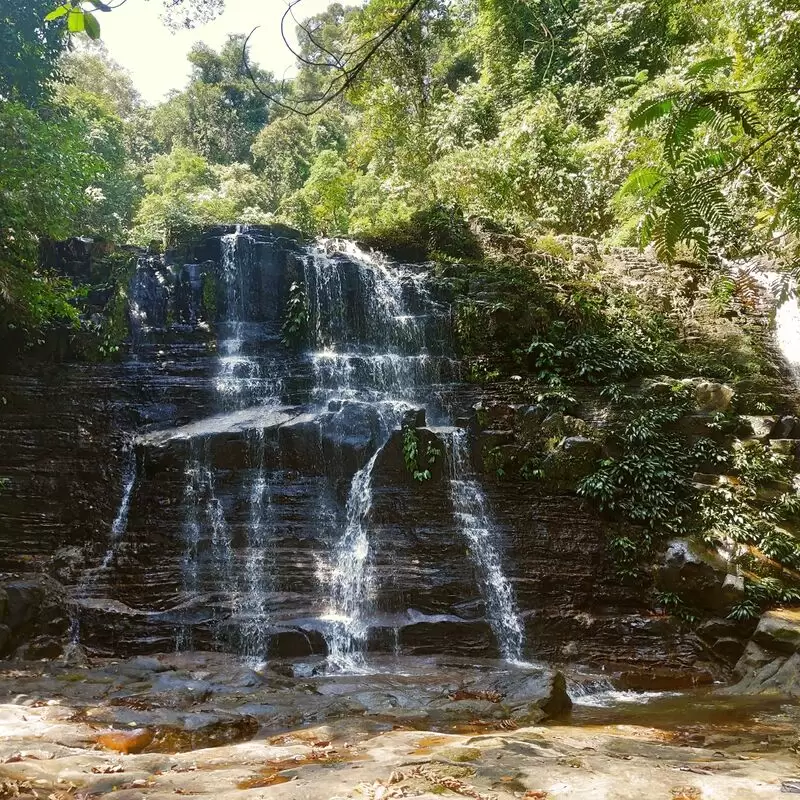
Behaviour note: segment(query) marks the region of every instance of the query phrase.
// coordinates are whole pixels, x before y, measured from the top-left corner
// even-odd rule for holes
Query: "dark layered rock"
[[[61,654],[70,625],[67,613],[67,599],[63,586],[47,576],[39,574],[0,581],[0,657],[7,657],[13,654],[26,659],[55,658]]]

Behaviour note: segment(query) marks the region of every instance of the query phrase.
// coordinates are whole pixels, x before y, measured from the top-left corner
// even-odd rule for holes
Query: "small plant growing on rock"
[[[408,471],[416,481],[423,481],[430,480],[432,476],[430,469],[436,462],[441,453],[439,449],[429,442],[425,450],[424,459],[424,465],[420,465],[420,441],[416,430],[410,426],[403,428],[403,452],[404,462]]]
[[[300,283],[293,282],[289,289],[289,295],[282,330],[282,337],[285,344],[291,347],[298,348],[305,344],[308,338],[309,316],[308,300],[305,289]]]

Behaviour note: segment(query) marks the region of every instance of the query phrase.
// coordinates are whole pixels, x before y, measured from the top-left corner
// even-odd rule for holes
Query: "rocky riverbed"
[[[742,698],[705,689],[694,692],[645,695],[616,691],[593,675],[565,674],[545,667],[447,659],[376,659],[365,674],[325,674],[322,661],[252,667],[223,654],[183,653],[116,661],[87,659],[79,651],[59,662],[10,662],[0,666],[0,796],[55,798],[107,797],[128,800],[180,795],[249,798],[383,798],[444,795],[456,798],[654,798],[699,800],[771,797],[800,788],[800,765],[797,754],[800,708],[777,698]]]

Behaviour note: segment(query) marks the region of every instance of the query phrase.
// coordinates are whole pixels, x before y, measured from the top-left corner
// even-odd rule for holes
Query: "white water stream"
[[[450,491],[459,532],[467,541],[469,554],[477,574],[486,607],[486,616],[497,640],[501,654],[507,661],[522,662],[524,630],[517,608],[514,590],[504,572],[500,553],[496,546],[496,534],[488,509],[485,495],[470,466],[470,451],[467,431],[455,428],[449,437]]]

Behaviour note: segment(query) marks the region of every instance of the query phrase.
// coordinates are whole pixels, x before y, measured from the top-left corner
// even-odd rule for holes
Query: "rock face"
[[[66,613],[66,598],[63,588],[55,581],[43,575],[33,575],[0,582],[0,657],[7,657],[16,651],[24,658],[54,658],[62,653],[61,643],[70,625]]]
[[[693,607],[717,612],[729,610],[733,604],[742,598],[744,589],[743,579],[730,572],[724,559],[717,553],[698,543],[682,539],[675,539],[668,544],[663,564],[658,571],[657,582],[659,589],[679,595],[687,604]]]
[[[298,657],[325,652],[330,631],[331,583],[337,549],[350,526],[366,525],[369,557],[361,579],[370,603],[368,648],[412,654],[498,655],[496,630],[469,528],[454,506],[445,422],[468,426],[475,470],[493,453],[513,459],[508,430],[546,431],[567,470],[585,469],[600,452],[583,419],[509,401],[458,381],[459,365],[449,345],[450,315],[446,300],[427,288],[421,266],[392,270],[363,255],[309,250],[290,230],[263,227],[236,233],[232,228],[213,231],[182,253],[142,260],[131,287],[131,352],[118,363],[53,365],[24,363],[4,367],[0,387],[6,402],[0,424],[0,475],[9,477],[10,489],[0,491],[0,568],[8,573],[52,569],[67,583],[80,617],[81,641],[94,652],[114,655],[156,653],[181,647],[230,649],[250,655]],[[567,491],[511,477],[483,483],[492,551],[514,600],[529,656],[601,663],[657,665],[686,672],[707,655],[705,646],[673,621],[647,613],[653,584],[621,585],[608,555],[609,524]],[[289,347],[281,339],[289,288],[300,277],[307,293],[306,350]],[[416,432],[418,466],[431,477],[415,480],[406,467],[402,424]],[[368,505],[354,506],[355,477],[369,465]],[[697,564],[699,593],[719,574]],[[675,566],[680,582],[694,565]]]
[[[767,694],[800,697],[800,609],[777,609],[765,613],[760,619],[750,642],[736,665],[734,674],[741,680],[727,691],[733,694]]]

